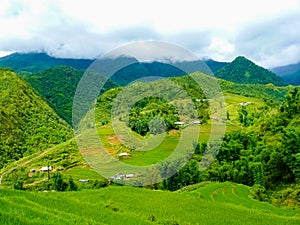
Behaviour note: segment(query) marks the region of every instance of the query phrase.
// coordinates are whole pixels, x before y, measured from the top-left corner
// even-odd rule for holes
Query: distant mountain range
[[[20,71],[37,72],[45,70],[53,67],[56,66],[64,65],[73,67],[77,69],[86,69],[93,61],[94,60],[86,59],[78,59],[58,58],[52,57],[48,55],[45,53],[37,53],[31,52],[33,53],[14,53],[1,58],[0,59],[0,67],[8,67],[14,70],[15,71]]]
[[[300,85],[300,63],[296,64],[295,64],[278,67],[272,68],[271,71],[275,73],[279,76],[283,78],[286,82],[295,85]]]
[[[240,83],[258,83],[262,84],[271,83],[278,85],[292,84],[296,85],[300,85],[300,64],[290,65],[273,68],[270,70],[258,66],[244,57],[240,56],[231,62],[220,62],[209,59],[201,61],[195,61],[173,62],[168,63],[164,62],[139,62],[133,58],[125,59],[134,62],[114,74],[112,80],[120,85],[126,85],[134,80],[150,76],[170,77],[171,76],[180,76],[197,71],[207,74],[214,74],[218,77],[227,80]],[[57,58],[50,56],[45,53],[13,53],[13,54],[0,58],[0,67],[8,67],[17,72],[24,71],[35,73],[58,66],[69,66],[78,69],[85,70],[95,61],[91,59],[79,59]],[[124,61],[125,56],[114,59],[107,59],[103,60],[103,63],[114,64],[117,60]]]

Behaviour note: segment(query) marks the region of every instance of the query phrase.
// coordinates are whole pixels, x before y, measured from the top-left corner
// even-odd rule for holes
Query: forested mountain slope
[[[231,81],[233,82],[247,84],[264,84],[273,83],[274,85],[281,86],[285,84],[283,80],[275,74],[268,70],[255,64],[249,60],[244,57],[240,56],[239,56],[229,64],[225,66],[216,72],[215,75],[216,77]]]
[[[0,69],[0,145],[1,149],[0,154],[0,169],[8,163],[19,159],[24,156],[35,152],[42,151],[49,147],[65,141],[72,137],[72,131],[65,121],[62,120],[42,99],[23,79],[19,77],[12,71],[8,69]]]
[[[80,80],[84,73],[84,71],[73,68],[69,66],[57,66],[35,74],[29,73],[23,75],[26,81],[31,84],[32,88],[33,86],[47,102],[57,113],[60,117],[67,121],[71,126],[72,122],[72,112],[73,100],[76,90],[78,84]],[[114,87],[118,86],[114,81],[108,80],[105,85],[101,91],[102,92]]]

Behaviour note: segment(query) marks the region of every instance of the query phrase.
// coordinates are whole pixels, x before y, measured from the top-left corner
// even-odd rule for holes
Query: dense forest
[[[243,124],[243,129],[231,132],[226,134],[216,159],[208,169],[200,173],[198,169],[197,162],[203,159],[202,156],[205,151],[209,151],[213,146],[209,143],[203,142],[195,145],[195,150],[191,160],[177,173],[162,184],[162,188],[170,190],[176,190],[184,186],[202,181],[212,180],[221,182],[230,181],[247,185],[253,187],[252,195],[258,199],[284,205],[299,206],[300,198],[299,186],[300,184],[300,137],[300,88],[293,88],[286,96],[286,100],[278,107],[271,110],[269,109],[262,114],[254,115],[249,115],[245,106],[241,107],[239,114],[241,124]]]
[[[216,77],[231,81],[233,82],[247,84],[265,84],[272,83],[277,86],[281,86],[286,84],[285,83],[282,78],[279,77],[275,74],[268,70],[255,64],[246,58],[241,56],[239,56],[229,64],[226,65],[216,72],[215,75]]]
[[[23,79],[19,77],[10,69],[0,69],[0,101],[1,105],[0,112],[0,144],[1,148],[0,157],[0,169],[10,162],[17,160],[25,156],[37,152],[41,152],[50,147],[65,141],[72,137],[72,131],[69,125],[55,113],[53,109],[48,106],[43,100]]]
[[[69,66],[57,66],[38,73],[33,73],[19,72],[24,79],[36,90],[40,93],[40,94],[47,102],[56,112],[57,114],[71,125],[72,123],[72,112],[73,100],[76,90],[78,84],[80,80],[84,73],[84,71],[82,70],[75,69]],[[111,88],[118,86],[114,81],[108,80],[105,85],[100,92],[103,92]]]

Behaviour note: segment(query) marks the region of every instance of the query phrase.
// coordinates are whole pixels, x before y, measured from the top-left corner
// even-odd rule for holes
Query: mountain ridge
[[[286,65],[284,66],[276,67],[271,69],[271,71],[275,73],[287,82],[294,85],[300,85],[300,61],[299,63]]]
[[[66,65],[71,66],[78,69],[86,69],[94,60],[88,59],[84,59],[62,58],[58,58],[50,56],[46,53],[28,52],[30,53],[13,53],[9,55],[0,58],[0,67],[7,67],[11,68],[15,71],[20,71],[37,72],[48,69],[52,67],[62,65]]]
[[[275,85],[279,86],[283,86],[286,84],[285,83],[282,79],[272,72],[262,67],[257,65],[245,57],[243,56],[237,56],[233,61],[217,71],[215,75],[216,77],[231,81],[238,83],[247,84],[255,83],[260,84],[265,84],[272,83]]]

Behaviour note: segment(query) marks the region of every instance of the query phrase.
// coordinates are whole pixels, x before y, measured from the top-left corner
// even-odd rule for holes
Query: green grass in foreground
[[[233,201],[231,202],[219,200],[215,196],[215,200],[211,199],[206,200],[203,195],[212,196],[217,191],[219,196],[223,193],[218,190],[222,187],[218,184],[212,183],[199,190],[189,191],[182,193],[173,193],[165,191],[155,191],[147,189],[127,187],[110,187],[97,190],[87,190],[79,192],[67,192],[63,193],[55,192],[42,192],[38,193],[17,191],[0,189],[0,223],[8,225],[45,224],[128,224],[238,224],[247,224],[251,225],[260,224],[269,225],[295,224],[300,224],[300,217],[296,215],[297,211],[280,209],[270,210],[270,205],[253,200],[247,197],[247,188],[243,191],[236,193],[238,202]],[[231,188],[230,184],[226,184],[227,188]],[[196,192],[201,192],[201,198]],[[252,203],[255,207],[249,207]],[[249,202],[244,203],[246,198]]]
[[[219,202],[222,203],[235,205],[252,209],[256,209],[261,211],[265,213],[269,213],[278,215],[283,216],[295,216],[298,212],[298,216],[300,216],[300,210],[294,210],[279,208],[275,206],[265,202],[261,202],[257,200],[255,200],[248,196],[250,189],[249,187],[241,184],[237,184],[228,182],[219,183],[215,182],[210,184],[202,183],[191,185],[176,192],[191,194],[200,198],[207,201]]]

